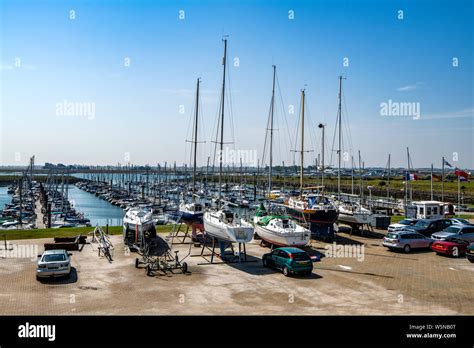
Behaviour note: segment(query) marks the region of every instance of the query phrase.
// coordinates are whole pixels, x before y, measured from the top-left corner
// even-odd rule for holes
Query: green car
[[[468,260],[472,263],[474,263],[474,243],[471,243],[467,248],[466,252],[466,256]]]
[[[313,259],[303,250],[293,247],[283,247],[275,249],[270,253],[264,254],[262,258],[263,266],[275,268],[282,271],[285,276],[289,276],[291,274],[301,274],[308,275],[312,273],[313,267]],[[318,261],[316,257],[314,261]]]

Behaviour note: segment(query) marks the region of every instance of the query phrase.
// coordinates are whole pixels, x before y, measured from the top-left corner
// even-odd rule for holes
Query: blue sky
[[[204,164],[212,149],[222,71],[223,34],[227,34],[232,114],[227,114],[226,140],[230,142],[234,133],[234,149],[256,151],[261,159],[271,92],[272,64],[276,64],[280,89],[277,94],[275,149],[275,163],[292,163],[294,137],[302,88],[306,88],[306,149],[315,151],[306,154],[308,165],[319,152],[320,133],[316,126],[320,122],[326,123],[326,162],[330,158],[337,110],[338,76],[344,73],[343,92],[343,126],[344,152],[356,156],[359,149],[366,166],[384,166],[390,152],[393,166],[405,166],[407,146],[416,167],[441,166],[441,155],[463,168],[474,168],[473,141],[474,98],[473,85],[473,6],[471,1],[125,1],[40,1],[4,0],[0,3],[1,147],[1,164],[22,164],[34,153],[38,163],[51,162],[97,164],[136,163],[189,162],[189,140],[196,78],[202,79],[200,140],[207,142],[199,146],[199,164]],[[420,119],[380,115],[380,104],[388,101],[420,104]],[[94,117],[57,115],[57,104],[64,101],[94,103]],[[288,113],[290,105],[295,105],[295,114]],[[343,66],[344,57],[349,58],[349,66]],[[403,10],[403,19],[398,19],[398,10]],[[75,19],[70,19],[70,10],[75,11]],[[294,11],[294,19],[289,19],[289,11]],[[182,9],[186,18],[178,18]],[[459,66],[452,66],[456,56]],[[131,65],[123,66],[128,57]],[[233,66],[235,57],[240,66]]]

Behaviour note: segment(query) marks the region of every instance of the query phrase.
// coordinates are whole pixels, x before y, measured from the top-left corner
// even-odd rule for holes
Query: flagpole
[[[433,164],[431,164],[431,201],[433,201]]]
[[[458,215],[460,211],[461,202],[460,189],[460,179],[461,175],[458,175],[458,207],[457,211],[458,209]]]
[[[443,155],[442,160],[442,176],[441,180],[442,182],[441,187],[442,185],[441,190],[441,201],[444,202],[444,166],[445,160]]]

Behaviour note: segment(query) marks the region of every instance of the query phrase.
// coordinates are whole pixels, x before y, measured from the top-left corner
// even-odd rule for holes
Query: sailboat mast
[[[358,150],[358,158],[359,176],[359,193],[361,202],[362,202],[363,194],[362,176],[362,166],[361,159],[360,150]]]
[[[302,92],[302,104],[301,125],[301,149],[300,178],[300,196],[304,195],[303,194],[303,183],[304,163],[304,117],[305,97],[305,91],[304,89],[300,92]]]
[[[325,146],[325,124],[320,123],[318,126],[322,131],[321,150],[321,165],[320,163],[321,169],[321,186],[323,186],[324,186],[324,157],[325,149],[324,144]],[[324,189],[324,187],[323,187],[323,191]]]
[[[388,174],[387,191],[387,199],[390,199],[390,186],[391,168],[391,154],[389,154],[388,159]]]
[[[410,164],[409,149],[407,146],[407,169],[405,177],[405,216],[407,216],[408,194],[408,183],[410,176],[409,177]]]
[[[352,155],[351,158],[351,194],[354,195],[354,159]]]
[[[341,105],[342,93],[342,75],[340,75],[339,78],[339,96],[338,117],[338,122],[339,126],[338,135],[338,198],[340,198],[341,172],[341,158],[342,136],[342,111]]]
[[[195,120],[194,135],[193,139],[194,143],[194,153],[193,174],[193,197],[192,199],[194,203],[196,191],[196,181],[197,159],[197,140],[198,124],[199,102],[199,96],[200,78],[197,78],[196,100],[195,113]]]
[[[220,140],[220,144],[219,167],[219,196],[218,207],[221,208],[222,188],[222,176],[223,152],[224,136],[224,116],[225,94],[225,89],[226,67],[227,41],[227,39],[224,39],[224,46],[223,69],[222,91],[221,102],[221,121]]]
[[[275,85],[276,67],[277,66],[273,65],[273,74],[272,95],[271,103],[270,124],[270,154],[269,171],[268,190],[269,194],[270,194],[272,187],[272,168],[273,156],[272,152],[273,146],[273,135],[274,113],[274,105]]]

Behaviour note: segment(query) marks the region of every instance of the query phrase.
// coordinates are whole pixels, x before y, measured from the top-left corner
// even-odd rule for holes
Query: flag
[[[418,176],[414,173],[409,173],[407,172],[405,176],[405,180],[408,181],[413,181],[418,179]]]
[[[431,174],[433,180],[440,181],[441,180],[441,176],[439,176],[435,174]]]
[[[467,180],[469,178],[469,174],[466,172],[462,170],[456,169],[455,171],[455,175],[459,177],[462,177]]]
[[[444,159],[444,165],[445,165],[452,168],[452,165]]]

